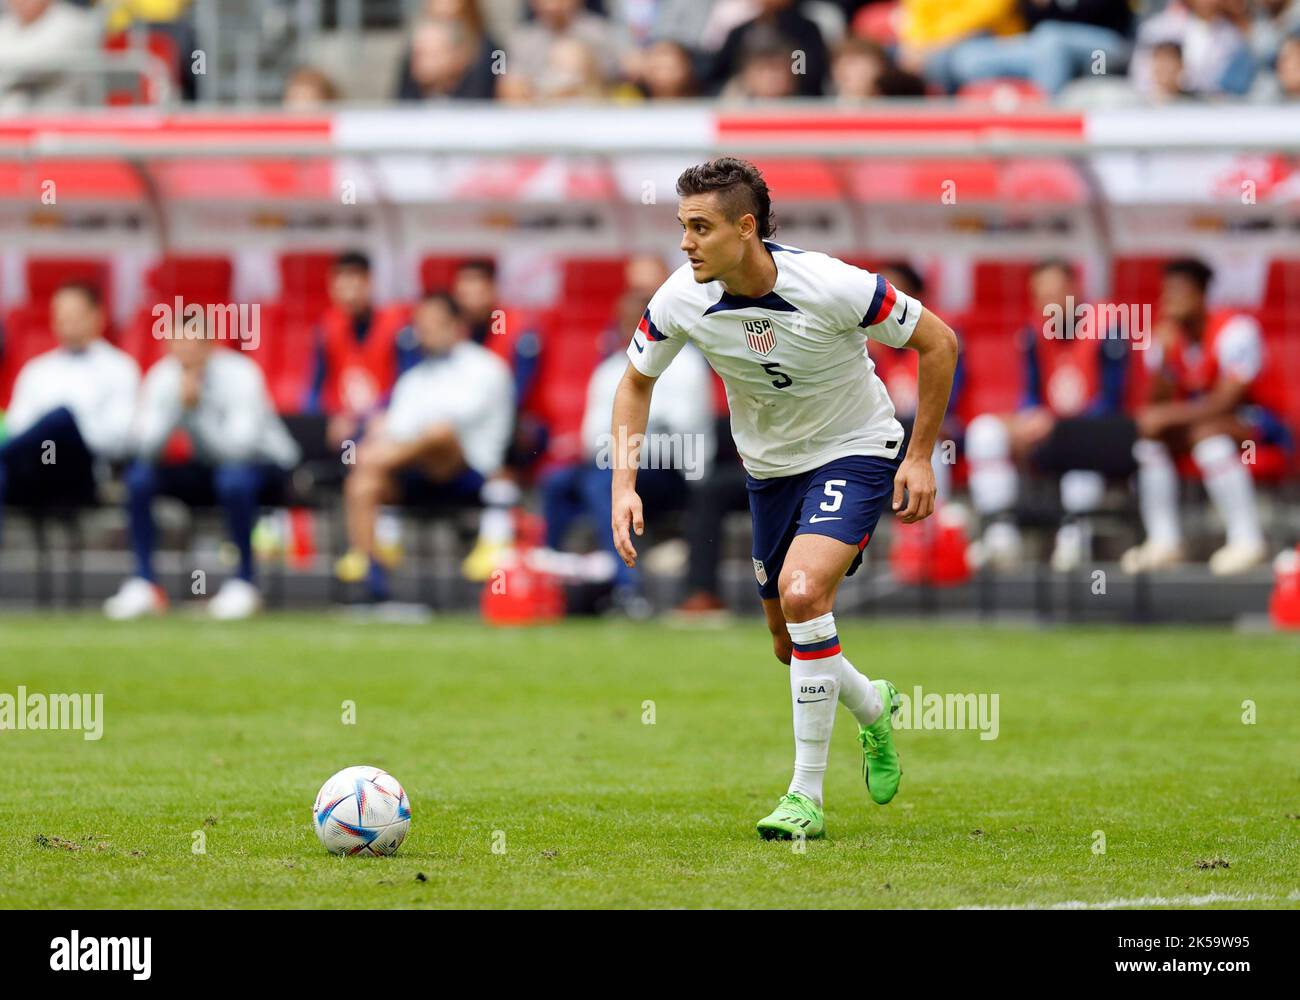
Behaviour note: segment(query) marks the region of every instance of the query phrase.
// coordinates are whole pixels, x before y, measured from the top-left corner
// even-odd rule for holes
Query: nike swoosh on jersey
[[[828,517],[811,516],[809,519],[809,523],[818,523],[822,521],[825,521],[843,519],[840,516]]]
[[[640,353],[643,353],[645,348],[638,340],[638,339],[634,337],[633,344]]]
[[[904,302],[903,305],[903,311],[902,315],[897,322],[901,325],[905,323],[908,313],[910,306],[908,303]]]

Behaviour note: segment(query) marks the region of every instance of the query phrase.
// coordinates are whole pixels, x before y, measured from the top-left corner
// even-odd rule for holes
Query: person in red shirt
[[[380,309],[373,304],[370,261],[364,254],[352,251],[340,255],[332,269],[329,281],[330,304],[317,323],[314,369],[305,406],[306,413],[324,413],[329,419],[328,436],[332,446],[340,446],[345,440],[358,440],[370,415],[381,407],[401,371],[410,366],[405,354],[419,354],[414,344],[403,345],[398,337],[408,319],[404,307]]]
[[[1267,361],[1259,322],[1245,313],[1207,308],[1207,292],[1214,273],[1204,262],[1189,258],[1172,261],[1165,270],[1157,325],[1145,361],[1150,377],[1147,401],[1137,414],[1139,440],[1135,444],[1140,508],[1147,539],[1122,556],[1122,569],[1131,573],[1151,571],[1179,563],[1184,557],[1178,514],[1177,457],[1191,453],[1210,498],[1226,528],[1226,544],[1210,556],[1209,567],[1217,576],[1243,572],[1265,561],[1267,550],[1260,524],[1251,474],[1243,459],[1242,442],[1289,444],[1289,436],[1279,416],[1280,403],[1259,378]]]
[[[1066,261],[1052,257],[1037,264],[1029,279],[1035,314],[1017,337],[1016,352],[1024,381],[1019,408],[1012,415],[982,414],[971,420],[966,432],[965,449],[970,468],[969,484],[973,505],[987,525],[979,542],[973,547],[972,560],[1005,567],[1018,563],[1023,548],[1015,517],[1023,470],[1060,477],[1060,500],[1065,516],[1056,538],[1050,564],[1059,572],[1075,569],[1088,557],[1090,546],[1085,517],[1102,501],[1107,479],[1131,475],[1132,425],[1123,415],[1132,336],[1139,331],[1112,328],[1102,310],[1080,298],[1074,268]]]

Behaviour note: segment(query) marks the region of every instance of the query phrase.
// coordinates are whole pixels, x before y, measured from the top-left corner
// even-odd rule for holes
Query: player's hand
[[[937,488],[933,469],[928,459],[910,458],[904,459],[895,477],[892,508],[904,523],[913,523],[924,519],[933,513]],[[905,490],[907,501],[904,507]]]
[[[614,496],[612,504],[612,532],[616,548],[620,556],[629,568],[635,567],[637,555],[636,550],[632,543],[629,527],[639,536],[643,534],[644,524],[642,503],[638,493],[630,490]]]
[[[1170,425],[1168,408],[1160,404],[1150,404],[1139,409],[1135,416],[1139,436],[1150,439],[1160,438],[1166,431]]]

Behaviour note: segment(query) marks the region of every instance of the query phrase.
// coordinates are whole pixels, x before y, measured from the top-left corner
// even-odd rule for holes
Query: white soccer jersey
[[[867,336],[898,348],[909,342],[921,312],[920,302],[898,291],[882,277],[829,256],[766,242],[778,269],[774,289],[757,300],[728,293],[720,282],[696,283],[688,262],[674,272],[656,292],[626,352],[631,362],[643,375],[659,377],[688,340],[696,344],[725,384],[736,446],[748,473],[758,479],[795,475],[848,455],[897,456],[904,433],[866,349]]]

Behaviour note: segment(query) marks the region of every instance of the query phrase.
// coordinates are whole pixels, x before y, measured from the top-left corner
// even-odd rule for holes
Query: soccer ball
[[[314,829],[327,850],[334,854],[384,856],[393,854],[404,840],[410,825],[411,809],[406,793],[395,777],[380,768],[368,766],[351,766],[340,771],[327,780],[318,793],[313,809]]]

